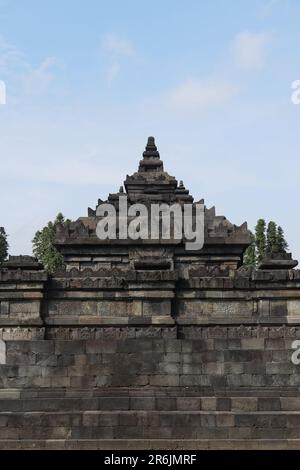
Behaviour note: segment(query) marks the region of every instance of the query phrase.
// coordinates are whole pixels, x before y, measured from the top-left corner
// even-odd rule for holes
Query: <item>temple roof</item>
[[[193,198],[185,188],[181,182],[179,186],[175,177],[168,174],[164,169],[163,161],[160,159],[160,155],[155,144],[155,140],[153,136],[149,137],[143,154],[143,158],[139,163],[138,171],[131,175],[127,175],[124,185],[130,202],[141,202],[145,200],[166,202],[170,203],[175,202],[193,202]]]
[[[86,243],[97,243],[97,240],[95,231],[98,219],[96,212],[98,206],[105,202],[113,204],[118,212],[119,197],[126,195],[128,204],[141,203],[148,205],[152,203],[165,203],[170,205],[174,203],[191,203],[196,204],[193,197],[185,187],[182,181],[178,182],[175,177],[166,172],[153,136],[148,138],[143,157],[139,163],[138,170],[131,175],[127,175],[124,184],[126,194],[122,185],[118,192],[109,194],[107,201],[103,201],[99,199],[95,209],[88,208],[88,217],[81,217],[75,222],[73,222],[66,227],[58,227],[57,239],[57,245],[61,245],[65,243]],[[233,245],[240,246],[243,251],[250,243],[250,236],[246,222],[239,226],[234,225],[224,216],[215,215],[215,207],[209,209],[205,207],[205,244],[214,245]],[[203,204],[204,200],[202,199],[197,202]],[[131,244],[132,240],[127,242]]]

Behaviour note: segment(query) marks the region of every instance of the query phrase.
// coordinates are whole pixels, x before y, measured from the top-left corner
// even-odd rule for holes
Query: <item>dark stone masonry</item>
[[[293,342],[300,338],[300,271],[293,269],[297,263],[289,255],[277,254],[265,260],[256,271],[243,266],[243,254],[250,241],[247,223],[237,226],[205,207],[205,245],[200,251],[187,251],[184,244],[175,240],[129,240],[100,241],[95,232],[98,217],[95,209],[88,209],[88,216],[57,229],[56,245],[65,258],[66,269],[49,276],[37,261],[29,256],[10,257],[0,272],[0,448],[150,449],[243,448],[300,448],[300,366],[292,362]],[[129,205],[137,202],[189,203],[194,200],[183,184],[165,172],[153,138],[149,139],[137,172],[127,177],[119,193],[109,195],[108,200],[118,209],[119,196],[127,194]]]

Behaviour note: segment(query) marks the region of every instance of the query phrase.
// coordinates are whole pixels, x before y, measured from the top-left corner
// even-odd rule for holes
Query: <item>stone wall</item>
[[[300,366],[292,364],[291,357],[293,352],[292,343],[295,339],[300,338],[300,327],[205,327],[181,328],[180,333],[181,339],[168,339],[161,337],[141,337],[143,332],[139,330],[139,336],[130,338],[107,336],[94,339],[6,341],[6,364],[0,366],[0,388],[64,387],[68,388],[89,389],[96,387],[198,387],[229,390],[239,387],[269,388],[296,387],[300,386]]]
[[[298,264],[289,253],[273,251],[256,270],[243,266],[243,255],[251,240],[246,223],[237,226],[204,206],[204,247],[197,252],[186,250],[184,241],[163,238],[139,240],[99,240],[96,234],[97,210],[103,201],[99,200],[95,208],[74,222],[57,225],[54,244],[64,257],[65,268],[49,276],[32,257],[10,257],[0,270],[0,448],[117,448],[135,447],[172,449],[205,447],[210,448],[265,446],[270,448],[300,445],[300,366],[292,363],[293,341],[300,339],[300,271],[292,269]],[[149,205],[153,203],[180,204],[193,203],[193,198],[183,184],[164,171],[153,137],[149,137],[138,171],[124,181],[128,205],[138,202]],[[111,203],[118,214],[120,197],[126,196],[122,186],[118,193],[110,194],[106,202]]]
[[[291,362],[293,340],[300,337],[300,327],[217,326],[205,327],[180,327],[176,334],[177,338],[166,338],[164,330],[157,330],[154,338],[145,329],[118,329],[95,330],[89,339],[10,340],[6,341],[6,364],[0,365],[0,448],[11,443],[32,441],[39,448],[49,442],[61,439],[59,445],[69,446],[76,441],[79,449],[83,440],[90,440],[89,448],[111,439],[111,447],[119,448],[132,439],[142,440],[144,447],[154,440],[167,440],[178,448],[195,447],[195,442],[207,440],[212,448],[218,440],[261,442],[272,439],[288,441],[300,438],[300,400],[298,392],[300,381],[300,367]],[[74,338],[76,329],[72,328],[68,332]],[[174,336],[174,328],[167,334]]]

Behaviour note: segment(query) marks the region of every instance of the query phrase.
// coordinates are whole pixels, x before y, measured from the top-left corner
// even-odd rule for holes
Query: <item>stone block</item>
[[[168,353],[180,353],[181,351],[181,341],[176,339],[168,339],[170,340],[165,340],[165,352]]]
[[[41,366],[27,366],[23,365],[18,367],[18,376],[23,377],[35,377],[42,376],[42,373],[44,368]]]
[[[199,386],[210,386],[211,384],[211,380],[210,376],[206,375],[181,375],[180,378],[179,382],[180,386],[188,387]]]
[[[176,406],[177,406],[175,397],[157,397],[156,400],[155,405],[155,409],[163,411],[167,411],[176,410]]]
[[[229,349],[228,344],[228,342],[227,338],[225,339],[214,339],[214,349],[217,350],[227,350]]]
[[[4,315],[9,315],[9,302],[7,301],[1,301],[0,304],[0,312],[1,316]]]
[[[124,439],[124,435],[126,435],[126,439],[136,439],[140,438],[143,434],[143,428],[139,426],[127,426],[126,429],[123,425],[122,427],[117,427],[113,428],[113,431],[114,439]],[[107,437],[102,436],[105,438]]]
[[[284,411],[300,411],[300,397],[282,397],[280,398],[281,406],[281,410]]]
[[[32,352],[37,354],[41,353],[48,354],[53,354],[54,352],[55,346],[55,342],[52,340],[41,340],[39,341],[32,341],[30,345],[30,348]]]
[[[265,374],[252,374],[252,383],[251,381],[252,386],[257,387],[265,387],[267,384],[267,378]]]
[[[181,369],[181,365],[176,363],[160,363],[157,368],[156,371],[158,374],[166,374],[175,375],[180,373]]]
[[[206,428],[215,428],[216,426],[216,414],[204,413],[202,414],[201,415],[201,427]]]
[[[43,378],[44,377],[64,377],[68,376],[68,373],[69,371],[67,367],[54,366],[52,367],[44,366],[40,366],[41,368]]]
[[[69,340],[65,341],[61,340],[63,341],[57,341],[55,344],[55,353],[58,354],[64,355],[75,354],[83,354],[85,351],[85,341],[83,340]]]
[[[261,374],[265,375],[266,371],[266,363],[261,361],[252,361],[250,362],[242,363],[244,373],[247,374]]]
[[[119,397],[101,397],[99,400],[99,408],[102,410],[110,410],[108,411],[118,410],[122,411],[123,410],[129,410],[130,408],[130,401],[129,397],[123,397],[117,396]]]
[[[150,338],[140,338],[138,339],[131,339],[121,340],[115,343],[117,344],[113,347],[115,347],[115,351],[111,351],[111,352],[115,352],[116,351],[120,353],[135,353],[152,352],[152,339]]]
[[[251,428],[254,426],[258,427],[257,426],[257,419],[258,419],[256,415],[248,414],[240,414],[242,415],[236,414],[235,417],[235,426],[240,428],[244,427]]]
[[[8,414],[6,415],[2,415],[4,414],[0,415],[0,427],[7,427],[8,425],[9,416]]]
[[[276,316],[283,317],[288,315],[287,300],[272,300],[270,303],[270,315],[272,316]]]
[[[252,375],[250,374],[240,374],[238,375],[227,375],[227,380],[228,386],[236,387],[251,386],[252,382]]]
[[[282,428],[286,428],[287,424],[287,416],[285,415],[274,413],[270,413],[270,414],[263,416],[265,415],[259,415],[257,418],[257,426],[263,428],[269,428],[272,430]]]
[[[50,354],[50,356],[47,352],[46,354],[41,353],[37,353],[36,355],[35,353],[35,364],[38,366],[56,366],[61,367],[62,365],[63,364],[58,364],[58,356],[54,354]],[[64,357],[70,358],[70,356],[66,356]]]
[[[197,397],[177,397],[177,408],[178,410],[189,411],[196,411],[200,410],[201,404],[201,399]]]
[[[290,382],[293,378],[293,376],[287,375],[282,375],[284,374],[279,375],[275,374],[271,375],[271,374],[265,376],[266,380],[266,385],[268,386],[285,387],[290,385],[294,385]]]
[[[7,353],[18,351],[23,353],[27,353],[31,351],[31,343],[30,341],[22,340],[8,340],[7,342],[6,340]]]
[[[217,407],[217,401],[216,397],[201,397],[201,410],[210,411],[216,411]]]
[[[51,387],[60,387],[64,388],[66,387],[70,387],[71,384],[70,379],[71,381],[70,377],[65,377],[58,376],[54,377],[51,377]]]
[[[180,363],[182,358],[182,355],[180,353],[176,353],[168,352],[170,353],[165,353],[163,357],[164,361],[168,362],[169,363]]]
[[[258,400],[258,411],[280,411],[281,409],[281,405],[280,398],[270,397],[259,397]]]
[[[137,413],[129,412],[123,412],[119,414],[119,426],[129,427],[134,426],[138,426],[138,420]],[[116,426],[117,424],[118,423],[112,422],[111,425]],[[126,434],[126,430],[125,428],[125,432]]]
[[[161,386],[165,387],[170,386],[179,386],[179,375],[152,375],[154,376],[150,376],[149,381],[151,386]]]
[[[224,351],[224,361],[227,362],[234,362],[232,363],[239,362],[247,362],[253,360],[254,355],[253,357],[252,351],[247,350],[227,350],[229,351]]]
[[[201,374],[202,372],[202,367],[204,367],[200,364],[190,363],[186,364],[183,364],[182,367],[182,374],[187,375],[192,375]]]
[[[286,362],[278,363],[270,362],[266,362],[265,366],[266,368],[266,374],[280,374],[284,375],[287,374],[289,375],[293,373],[293,364],[290,362],[284,363]]]
[[[228,429],[228,438],[231,440],[242,440],[246,439],[248,440],[251,438],[252,434],[252,428],[243,427],[243,428],[237,427],[239,428],[233,427],[232,427]],[[246,445],[246,449],[249,449],[251,445],[250,442],[252,441],[248,441],[248,445]],[[237,449],[234,442],[234,445],[233,450],[237,450]]]
[[[171,427],[153,426],[154,427],[145,428],[144,431],[144,435],[145,439],[171,439],[172,437],[172,429]]]
[[[74,365],[75,359],[75,355],[56,355],[57,365],[60,366],[64,367],[65,366],[70,366]],[[52,357],[54,356],[49,356],[49,361],[52,362]],[[52,365],[54,365],[53,363]],[[49,364],[50,366],[50,363]]]
[[[193,348],[193,344],[192,341],[188,340],[182,340],[181,342],[182,348],[182,352],[185,353],[191,353]]]
[[[300,386],[300,375],[299,374],[295,375],[286,376],[289,377],[288,384],[291,386]]]
[[[84,376],[86,377],[69,377],[70,381],[70,386],[73,388],[89,389],[95,387],[96,387],[97,382],[97,378],[95,377],[90,377]]]
[[[39,314],[40,308],[40,302],[38,301],[28,301],[30,300],[15,301],[11,300],[10,303],[9,307],[10,315],[13,316],[19,314],[23,314],[31,316],[35,316]]]
[[[109,339],[99,339],[95,340],[87,340],[86,343],[86,350],[87,354],[97,354],[101,353],[106,354],[111,354],[116,352],[117,348],[117,343],[115,340]]]
[[[227,362],[225,363],[224,364],[224,374],[241,374],[245,372],[245,365],[250,363],[245,363],[245,364],[240,362],[238,363]]]
[[[227,381],[227,377],[223,375],[207,375],[203,377],[209,377],[210,381],[210,385],[215,389],[222,389],[227,387],[228,385]]]
[[[268,351],[268,349],[273,350],[277,350],[286,349],[286,344],[284,339],[282,338],[269,338],[265,340],[265,347]]]
[[[296,428],[300,430],[300,413],[294,413],[296,414],[292,414],[288,415],[287,422],[288,429],[289,428]]]
[[[271,354],[271,361],[276,363],[277,362],[284,362],[286,363],[290,361],[291,359],[291,354],[290,350],[279,350],[275,351],[272,351]]]
[[[36,376],[37,377],[33,376],[29,381],[27,379],[27,386],[30,385],[33,387],[46,388],[52,387],[51,386],[51,379],[50,377]]]
[[[217,397],[217,404],[216,409],[219,411],[230,411],[231,409],[231,398],[223,397]]]
[[[171,304],[169,300],[153,301],[145,301],[145,299],[142,303],[143,315],[145,316],[162,315],[166,315],[170,314],[170,312]]]
[[[182,440],[183,439],[195,439],[197,435],[197,427],[187,426],[176,426],[172,428],[172,439],[176,440],[178,439]]]
[[[218,427],[234,427],[235,422],[234,421],[234,414],[232,413],[218,413],[216,416],[216,423]]]
[[[210,327],[208,330],[208,337],[211,338],[222,339],[226,340],[228,337],[228,331],[226,327],[214,326],[216,327]]]
[[[99,426],[99,412],[97,411],[85,411],[82,416],[82,425],[90,427],[91,426]]]
[[[213,362],[211,363],[203,363],[202,366],[203,372],[204,374],[213,375],[223,375],[224,373],[224,364],[222,363],[217,362]]]
[[[154,410],[155,408],[155,398],[153,397],[131,397],[130,400],[130,409],[135,410]]]
[[[212,339],[208,339],[204,340],[193,340],[192,343],[193,352],[198,353],[200,353],[209,350],[214,350],[214,340]]]
[[[264,338],[242,338],[241,341],[241,346],[243,350],[253,350],[251,349],[258,350],[263,350],[264,348],[264,342],[265,342]]]
[[[152,351],[155,352],[163,353],[165,349],[164,346],[164,340],[162,339],[153,339],[152,342]]]

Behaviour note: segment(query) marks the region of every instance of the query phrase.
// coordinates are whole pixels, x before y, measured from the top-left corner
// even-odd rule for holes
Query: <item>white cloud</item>
[[[264,19],[272,15],[272,14],[277,8],[278,7],[282,9],[283,7],[288,6],[289,0],[266,0],[266,2],[261,5],[259,9],[259,16]]]
[[[33,68],[26,74],[24,78],[26,90],[31,93],[44,93],[48,88],[50,84],[54,77],[54,72],[55,68],[63,68],[63,62],[55,57],[47,57],[41,62],[37,68]]]
[[[8,42],[0,35],[0,68],[1,78],[4,78],[9,86],[11,94],[10,99],[12,102],[12,95],[15,95],[19,97],[23,94],[39,94],[47,92],[51,83],[55,77],[55,69],[62,68],[64,64],[61,60],[56,57],[45,57],[36,67],[29,61],[24,53],[16,46]],[[13,101],[15,101],[16,96],[14,97]]]
[[[265,32],[257,33],[253,33],[246,31],[237,34],[234,40],[233,44],[233,48],[234,58],[237,65],[242,68],[248,69],[252,69],[261,68],[264,64],[265,60],[266,48],[271,39],[271,34]]]
[[[112,53],[118,56],[130,56],[134,55],[134,48],[132,44],[127,38],[123,38],[118,36],[114,34],[108,34],[103,38],[102,45],[103,49],[107,52]]]
[[[167,105],[172,108],[179,111],[196,112],[203,111],[213,107],[217,107],[229,101],[236,93],[238,89],[234,84],[225,81],[190,79],[170,91],[167,96]]]
[[[117,78],[118,74],[119,76],[120,68],[120,63],[117,61],[113,61],[115,62],[112,62],[107,71],[107,77],[108,81],[112,81]]]
[[[119,74],[121,70],[121,64],[124,59],[132,58],[135,54],[135,50],[133,44],[126,38],[120,37],[114,34],[107,34],[102,41],[102,49],[109,59],[110,64],[109,64],[107,72],[107,77],[108,81],[112,81],[116,79]]]
[[[6,41],[3,36],[0,36],[0,70],[2,74],[10,74],[16,71],[16,69],[24,68],[28,68],[28,65],[23,54],[21,52],[16,46]]]

